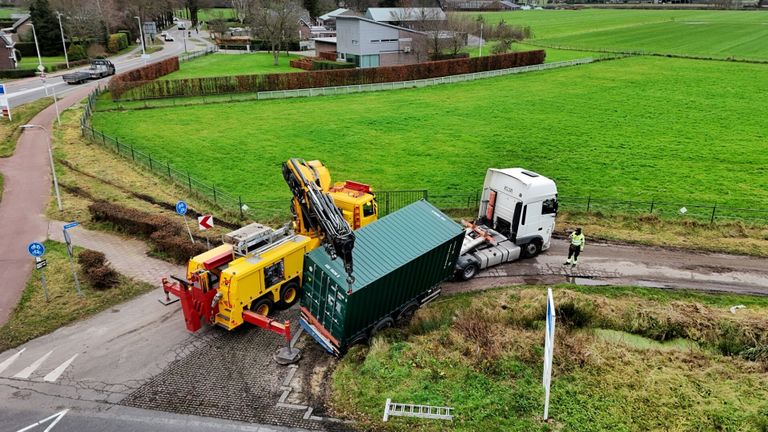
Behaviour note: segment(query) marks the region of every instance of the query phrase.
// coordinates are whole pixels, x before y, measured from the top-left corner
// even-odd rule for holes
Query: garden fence
[[[172,166],[169,161],[160,159],[134,148],[132,143],[122,142],[116,137],[109,136],[93,128],[89,123],[98,95],[105,90],[99,87],[88,96],[81,122],[82,135],[145,168],[155,175],[165,178],[174,183],[188,196],[209,201],[231,215],[243,219],[286,219],[290,213],[288,200],[261,200],[229,193],[220,185],[210,184],[200,180],[187,171]],[[675,218],[686,218],[709,222],[735,220],[759,223],[768,223],[768,208],[742,208],[723,206],[713,203],[686,203],[654,198],[621,199],[597,196],[562,196],[558,197],[560,211],[607,215],[653,215],[668,219]],[[429,201],[437,207],[458,216],[474,217],[481,203],[480,191],[435,194],[426,189],[376,191],[380,215],[384,216],[421,199]]]
[[[214,46],[209,46],[205,49],[198,50],[186,52],[178,55],[180,62],[185,62],[200,57],[215,53],[219,51],[218,47]]]

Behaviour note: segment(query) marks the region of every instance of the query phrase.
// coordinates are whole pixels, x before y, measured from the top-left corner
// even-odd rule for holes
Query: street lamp
[[[36,34],[36,30],[34,24],[29,24],[32,28],[33,32],[33,36],[37,53],[39,64],[37,69],[40,73],[41,81],[42,81],[46,96],[48,96],[48,87],[45,78],[45,68],[42,63],[40,51]],[[56,110],[57,118],[57,122],[60,126],[61,123],[60,118],[60,114],[54,84],[53,89],[54,104]]]
[[[143,59],[146,54],[145,49],[145,46],[143,32],[141,20],[139,16],[135,16],[134,18],[136,18],[138,22],[140,33],[141,42],[142,48],[142,57]]]
[[[56,14],[59,22],[61,35],[62,37],[62,42],[63,46],[66,65],[67,69],[69,69],[69,64],[68,59],[67,48],[64,35],[62,21],[61,22],[61,17],[63,14],[57,11]]]
[[[51,167],[58,207],[59,211],[63,211],[58,182],[53,158],[52,154],[51,143],[51,136],[48,130],[44,126],[35,124],[25,124],[20,126],[20,128],[25,129],[29,129],[38,128],[44,131],[48,138],[48,150]]]

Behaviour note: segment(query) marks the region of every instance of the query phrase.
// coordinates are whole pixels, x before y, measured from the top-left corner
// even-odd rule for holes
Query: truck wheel
[[[387,317],[378,322],[371,331],[369,339],[371,339],[380,332],[392,327],[394,322],[391,317]]]
[[[478,265],[475,263],[469,263],[460,271],[459,276],[461,280],[466,281],[471,279],[478,273],[479,269]]]
[[[300,292],[299,287],[297,283],[292,281],[285,284],[281,287],[280,295],[280,299],[281,305],[287,308],[291,306],[297,302],[300,297]]]
[[[272,311],[273,303],[269,298],[265,298],[258,300],[252,304],[250,310],[259,315],[268,316],[271,311]]]
[[[537,240],[533,240],[525,245],[523,249],[524,257],[529,258],[534,257],[540,253],[541,249],[541,243]]]
[[[398,315],[395,321],[398,326],[404,326],[408,324],[417,310],[419,309],[419,303],[413,302],[405,306]]]

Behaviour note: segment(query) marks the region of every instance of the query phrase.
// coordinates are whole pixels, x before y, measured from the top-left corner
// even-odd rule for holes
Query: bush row
[[[176,56],[157,62],[148,64],[142,67],[115,75],[110,81],[109,88],[115,98],[119,97],[122,93],[130,89],[163,76],[179,70],[179,60]]]
[[[86,279],[92,288],[101,290],[110,288],[116,285],[119,281],[118,273],[109,265],[104,254],[100,252],[90,250],[86,250],[79,254],[78,261],[84,274]]]
[[[324,70],[347,69],[352,69],[356,67],[353,63],[332,61],[324,60],[312,60],[312,70]]]
[[[32,69],[0,69],[0,78],[14,79],[19,78],[34,77],[36,74],[36,70]]]
[[[196,78],[177,80],[153,81],[156,76],[139,81],[134,79],[112,79],[110,86],[113,98],[117,101],[129,90],[126,100],[136,100],[158,98],[195,96],[236,93],[250,93],[254,92],[367,84],[424,79],[540,64],[544,62],[545,54],[544,50],[537,50],[488,56],[427,62],[415,64],[361,69],[345,69],[292,73]]]
[[[169,257],[180,264],[186,263],[190,258],[206,251],[206,247],[201,243],[191,243],[181,227],[167,217],[160,215],[154,215],[138,210],[129,208],[105,201],[96,201],[89,206],[89,211],[94,221],[111,223],[117,228],[126,233],[147,238],[152,242],[155,250]]]

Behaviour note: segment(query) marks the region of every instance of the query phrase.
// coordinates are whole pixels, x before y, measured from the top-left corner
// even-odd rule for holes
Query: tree
[[[72,43],[78,43],[82,44],[93,41],[103,42],[105,38],[105,33],[104,20],[101,14],[98,0],[51,0],[51,6],[56,11],[62,13],[62,22],[65,32],[65,37]]]
[[[308,12],[311,19],[315,19],[316,17],[320,15],[319,4],[319,0],[303,0],[303,6]]]
[[[248,20],[253,32],[261,39],[269,43],[274,59],[274,65],[279,65],[279,54],[284,43],[294,39],[299,31],[299,19],[305,12],[296,0],[255,0],[252,4],[248,16]]]
[[[241,24],[245,22],[252,0],[231,0],[231,5],[234,11],[236,17]]]
[[[57,55],[63,55],[63,49],[61,41],[61,34],[57,19],[50,7],[48,0],[31,0],[29,9],[32,22],[35,27],[36,32],[41,54],[46,56]]]
[[[198,0],[186,0],[185,4],[187,9],[189,10],[190,15],[190,19],[192,22],[192,27],[196,27],[198,22],[198,17],[199,5]]]

